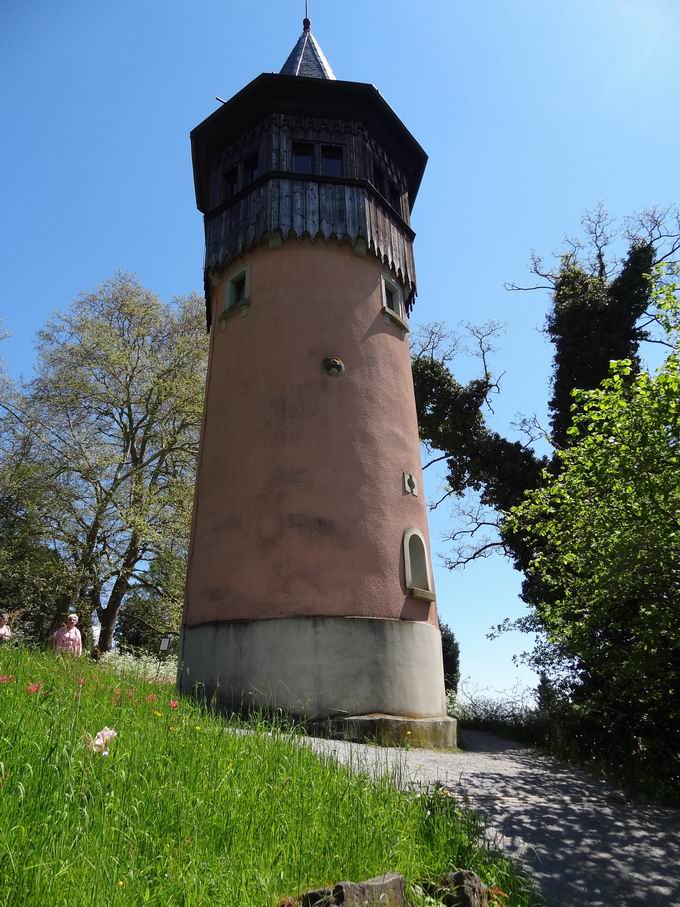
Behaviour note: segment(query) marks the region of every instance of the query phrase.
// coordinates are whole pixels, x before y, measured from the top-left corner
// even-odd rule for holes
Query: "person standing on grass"
[[[82,643],[80,631],[77,628],[78,616],[73,613],[69,613],[66,624],[61,626],[53,635],[53,648],[56,654],[68,653],[73,655],[80,656],[82,652]]]
[[[0,645],[8,642],[13,634],[9,625],[9,615],[6,613],[0,613]]]

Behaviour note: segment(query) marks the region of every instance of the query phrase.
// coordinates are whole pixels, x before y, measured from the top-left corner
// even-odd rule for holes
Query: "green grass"
[[[524,882],[509,863],[480,844],[478,820],[441,791],[417,796],[400,792],[389,778],[376,781],[319,758],[295,740],[295,732],[253,721],[245,728],[211,714],[184,699],[177,702],[173,687],[121,677],[84,659],[56,659],[50,654],[0,648],[0,675],[13,677],[0,683],[0,906],[34,907],[96,905],[227,905],[231,907],[269,907],[284,895],[343,879],[361,880],[389,870],[402,872],[410,883],[453,868],[474,868],[486,882],[510,893],[500,902],[512,905],[531,904]],[[87,750],[82,737],[108,726],[117,729],[108,757]]]

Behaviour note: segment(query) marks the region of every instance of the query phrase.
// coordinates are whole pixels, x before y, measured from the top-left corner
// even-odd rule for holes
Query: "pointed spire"
[[[335,80],[336,76],[311,31],[311,21],[306,15],[303,21],[303,32],[282,68],[279,74]]]

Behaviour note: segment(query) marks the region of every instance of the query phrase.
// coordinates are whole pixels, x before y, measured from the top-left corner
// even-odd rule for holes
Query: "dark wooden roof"
[[[197,206],[204,214],[209,210],[210,170],[213,159],[229,145],[272,113],[360,121],[400,166],[407,179],[409,203],[412,209],[420,185],[427,160],[425,152],[374,86],[364,83],[278,74],[262,74],[246,86],[192,131],[191,139]]]
[[[311,21],[306,17],[303,21],[303,32],[280,71],[280,74],[304,77],[336,80],[331,67],[311,31]]]

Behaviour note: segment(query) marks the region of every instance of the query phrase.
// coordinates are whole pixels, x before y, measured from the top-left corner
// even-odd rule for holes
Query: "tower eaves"
[[[311,21],[306,17],[303,21],[303,32],[280,71],[280,74],[334,80],[336,77],[329,63],[311,31]]]

